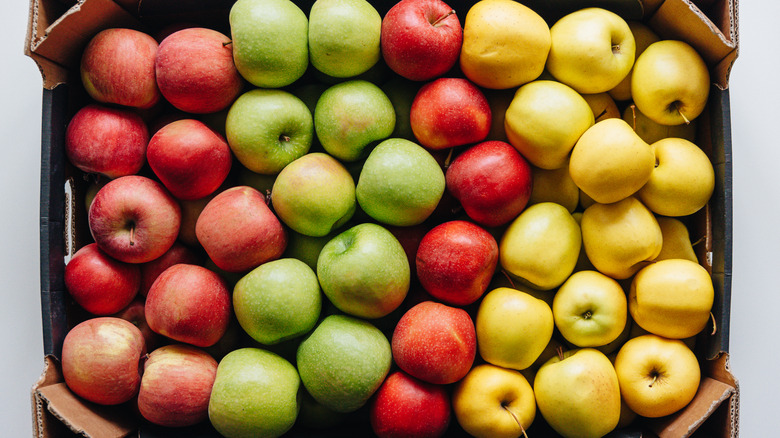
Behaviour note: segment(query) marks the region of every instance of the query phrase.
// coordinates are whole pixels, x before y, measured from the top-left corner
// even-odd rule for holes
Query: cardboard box
[[[154,29],[167,22],[188,21],[219,29],[228,35],[227,14],[233,0],[185,0],[172,3],[159,0],[31,0],[26,52],[40,68],[43,80],[40,223],[41,253],[41,293],[45,364],[41,379],[34,384],[31,395],[35,436],[49,438],[70,436],[103,437],[219,436],[208,426],[175,430],[160,429],[139,421],[127,406],[111,407],[97,406],[75,397],[64,385],[58,362],[64,337],[70,327],[84,317],[70,301],[63,283],[65,261],[89,239],[82,207],[86,181],[65,159],[63,148],[65,127],[72,114],[86,102],[78,74],[78,62],[81,51],[91,36],[108,27],[129,27],[143,30]],[[716,294],[711,331],[698,336],[696,350],[702,366],[703,379],[697,396],[687,408],[667,418],[643,421],[628,429],[610,434],[615,437],[738,437],[739,385],[729,368],[729,314],[731,297],[732,203],[731,144],[728,75],[738,53],[737,0],[610,0],[597,2],[582,0],[529,0],[524,3],[538,11],[550,22],[570,11],[594,4],[616,11],[628,19],[644,20],[664,38],[685,40],[693,45],[706,60],[711,70],[713,85],[708,107],[699,119],[697,143],[709,154],[716,169],[716,188],[709,205],[688,221],[694,240],[702,239],[696,247],[701,263],[711,272]],[[346,430],[328,432],[292,431],[289,436],[330,436],[364,434],[371,431],[365,421],[345,424]],[[551,435],[538,414],[531,433],[534,437]],[[447,2],[458,11],[465,11],[472,0]],[[373,1],[382,14],[393,4],[394,0]],[[461,434],[454,419],[450,427],[453,437]],[[308,11],[313,0],[298,1],[304,11]]]

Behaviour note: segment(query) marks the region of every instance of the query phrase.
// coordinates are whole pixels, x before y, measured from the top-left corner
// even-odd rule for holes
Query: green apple
[[[552,336],[554,328],[553,314],[547,303],[528,294],[512,288],[501,287],[490,291],[483,298],[479,306],[475,323],[478,349],[481,357],[486,361],[497,366],[519,370],[525,369],[533,364],[548,344]]]
[[[379,87],[365,80],[350,80],[331,86],[322,93],[317,102],[314,113],[314,123],[316,135],[326,152],[342,161],[355,161],[367,155],[369,145],[386,138],[393,132],[395,125],[395,112],[392,102]]]
[[[545,80],[539,80],[523,85],[518,89],[506,111],[504,121],[506,134],[509,141],[530,163],[539,168],[554,169],[562,167],[566,164],[571,150],[579,138],[595,121],[593,113],[585,99],[577,92],[567,85],[555,81]]]
[[[274,182],[271,199],[273,207],[278,217],[288,226],[296,232],[310,236],[324,236],[346,223],[355,212],[356,204],[354,180],[345,167],[333,157],[324,153],[309,153],[292,162],[281,171]]]
[[[551,46],[546,66],[550,73],[560,81],[570,86],[579,92],[590,94],[606,92],[618,85],[629,73],[634,63],[635,53],[635,41],[629,25],[618,15],[603,8],[591,7],[578,10],[563,17],[550,27],[551,39]]]
[[[560,286],[572,273],[579,256],[582,239],[579,225],[566,208],[556,203],[546,202],[527,207],[506,229],[499,242],[499,260],[503,269],[537,289],[548,290]]]
[[[208,410],[210,422],[219,433],[227,438],[237,438],[261,436],[268,437],[279,437],[289,430],[295,423],[299,410],[299,395],[301,381],[295,368],[292,364],[276,354],[257,348],[242,348],[229,353],[220,361],[208,406]]]
[[[377,63],[381,57],[380,42],[380,35],[382,18],[375,8],[367,0],[317,0],[313,3],[309,16],[308,38],[310,63],[319,71],[327,75],[340,78],[352,77],[365,72]]]
[[[225,124],[226,136],[229,146],[240,163],[253,172],[263,174],[275,174],[280,172],[286,165],[307,153],[310,149],[313,135],[313,117],[305,104],[298,98],[289,92],[273,89],[255,89],[240,95],[229,109]]]
[[[592,348],[583,348],[564,352],[553,357],[538,369],[533,386],[539,411],[550,426],[565,438],[581,437],[586,438],[596,438],[604,436],[615,428],[619,420],[621,401],[621,391],[615,369],[606,355]]]
[[[252,270],[238,281],[233,290],[233,306],[237,320],[243,329],[254,339],[262,344],[270,345],[303,335],[314,328],[318,320],[322,305],[320,288],[315,272],[302,261],[291,258],[284,258],[265,263]]]
[[[660,216],[655,216],[662,232],[662,247],[661,251],[654,261],[659,261],[669,259],[686,259],[698,263],[698,258],[693,248],[688,228],[680,219]]]
[[[232,42],[234,62],[239,73],[249,82],[258,87],[267,88],[279,88],[293,83],[304,74],[308,66],[309,57],[308,44],[309,27],[306,15],[295,3],[289,0],[237,0],[230,10],[229,20]]]
[[[647,25],[639,21],[629,20],[627,23],[634,37],[635,43],[635,52],[634,61],[640,56],[649,45],[660,40],[660,37]],[[622,81],[608,92],[611,97],[617,101],[627,101],[631,100],[631,80],[632,72],[629,72]]]
[[[445,187],[445,178],[443,170],[429,152],[417,144],[408,140],[397,138],[392,138],[383,141],[370,153],[361,170],[356,188],[357,201],[363,211],[374,219],[387,225],[402,226],[413,226],[424,222],[434,211],[444,193]]]
[[[288,243],[283,254],[283,257],[295,258],[307,264],[310,268],[316,272],[317,259],[324,245],[343,230],[339,228],[324,236],[309,236],[290,230],[288,233]]]
[[[645,115],[632,103],[624,109],[622,117],[646,143],[652,144],[659,140],[670,137],[682,138],[694,142],[696,137],[697,125],[696,120],[678,125],[662,125],[652,120]]]
[[[343,413],[355,411],[364,405],[381,385],[388,373],[392,363],[391,346],[384,334],[372,324],[364,320],[345,315],[330,315],[323,320],[308,337],[303,340],[297,349],[296,358],[300,377],[306,389],[315,400],[332,410]]]
[[[317,273],[323,292],[338,309],[348,314],[364,318],[379,318],[387,315],[398,307],[407,295],[410,285],[410,266],[403,247],[391,232],[379,225],[372,223],[361,223],[337,235],[322,247],[317,263]]]

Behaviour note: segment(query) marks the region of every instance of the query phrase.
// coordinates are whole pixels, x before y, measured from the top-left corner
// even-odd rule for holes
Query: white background
[[[780,94],[778,88],[780,65],[778,46],[780,42],[780,2],[745,1],[740,4],[740,54],[731,76],[731,101],[733,148],[734,229],[731,337],[732,370],[740,381],[741,399],[741,436],[759,437],[777,429],[776,407],[780,386],[780,355],[776,340],[780,329],[780,290],[776,275],[780,268],[780,221],[780,144],[777,139],[780,120]],[[0,96],[0,257],[0,411],[1,435],[7,437],[31,436],[32,424],[29,391],[43,368],[39,288],[39,239],[38,228],[40,171],[41,80],[34,62],[22,54],[29,4],[24,0],[4,2],[0,42],[0,69],[2,89]]]

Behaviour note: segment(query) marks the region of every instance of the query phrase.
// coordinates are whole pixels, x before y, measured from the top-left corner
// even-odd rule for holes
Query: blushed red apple
[[[118,312],[130,304],[138,293],[141,283],[141,271],[138,265],[121,262],[109,256],[98,248],[97,244],[91,243],[79,249],[65,267],[64,280],[66,288],[76,303],[88,312],[94,315],[106,316]]]
[[[149,326],[145,316],[145,297],[141,296],[136,296],[125,308],[110,316],[120,318],[128,321],[139,328],[144,338],[147,352],[157,348],[161,341],[161,336],[153,331]]]
[[[379,438],[409,438],[420,437],[433,438],[443,436],[447,430],[451,419],[451,407],[449,394],[445,386],[428,383],[415,378],[402,371],[395,371],[388,376],[375,394],[369,407],[369,418],[372,429]]]
[[[159,257],[149,262],[144,263],[140,265],[141,281],[139,293],[144,297],[147,295],[150,288],[158,276],[168,268],[176,264],[184,263],[197,265],[201,263],[200,257],[192,249],[177,241],[173,244],[169,250]]]

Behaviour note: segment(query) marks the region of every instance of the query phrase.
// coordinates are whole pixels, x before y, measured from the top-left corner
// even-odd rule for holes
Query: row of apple
[[[369,2],[317,0],[308,16],[289,0],[238,0],[231,10],[232,39],[207,28],[168,29],[159,43],[142,32],[114,28],[96,35],[84,51],[81,74],[86,91],[96,101],[73,116],[66,135],[67,158],[79,169],[113,178],[90,198],[88,223],[95,243],[82,248],[66,266],[66,287],[76,302],[93,315],[114,315],[133,306],[150,327],[144,334],[117,318],[91,318],[70,332],[63,347],[63,373],[73,392],[98,403],[115,404],[137,397],[138,410],[149,421],[173,427],[209,420],[223,436],[281,435],[308,412],[295,395],[302,391],[333,419],[371,403],[371,424],[380,437],[414,429],[415,436],[440,436],[447,431],[452,413],[462,428],[474,436],[518,436],[533,423],[537,411],[562,436],[601,436],[637,414],[654,418],[680,410],[695,395],[700,375],[695,355],[679,339],[692,338],[706,326],[714,295],[708,274],[696,261],[684,222],[667,216],[688,216],[707,204],[715,180],[708,156],[692,143],[691,128],[706,102],[709,81],[703,60],[686,43],[659,40],[649,29],[601,9],[578,10],[549,28],[532,10],[509,0],[480,0],[469,10],[463,28],[451,8],[440,1],[402,0],[381,19]],[[169,104],[180,111],[152,131],[134,109]],[[379,59],[408,82],[379,83],[354,78],[377,66]],[[231,315],[252,343],[231,342]],[[218,362],[202,351],[217,346],[233,350]],[[577,383],[577,368],[588,374],[601,390]],[[324,83],[303,83],[310,64]],[[632,325],[651,333],[626,342]],[[603,53],[584,65],[571,54]],[[222,126],[203,115],[226,112]],[[425,416],[417,408],[420,397],[429,397]],[[603,415],[593,416],[595,403],[605,407]],[[517,56],[516,44],[522,44],[528,56]],[[626,110],[622,121],[613,96]],[[244,80],[259,88],[244,92]],[[604,352],[618,352],[612,364]],[[556,345],[572,348],[554,355]],[[121,43],[137,47],[120,52]]]

